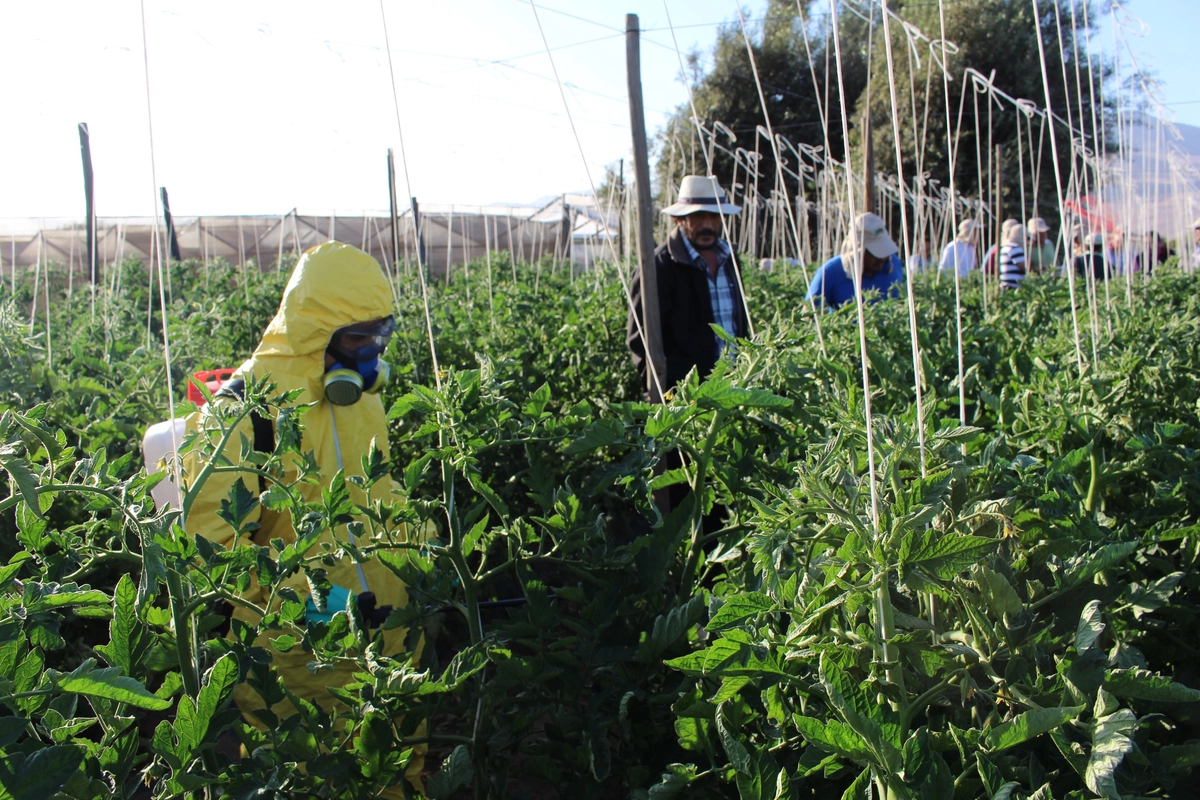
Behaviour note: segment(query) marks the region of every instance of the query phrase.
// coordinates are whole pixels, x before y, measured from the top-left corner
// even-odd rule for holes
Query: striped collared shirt
[[[736,321],[735,294],[733,288],[734,279],[730,266],[732,259],[732,251],[728,244],[719,238],[716,243],[719,263],[715,279],[709,269],[707,263],[684,234],[680,233],[693,265],[703,271],[708,280],[710,300],[714,322],[732,336],[738,336]],[[714,335],[719,355],[723,352],[725,343]]]

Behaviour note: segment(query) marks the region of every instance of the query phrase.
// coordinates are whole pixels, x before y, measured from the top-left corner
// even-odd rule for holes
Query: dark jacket
[[[714,323],[707,272],[691,263],[680,230],[676,227],[669,236],[667,242],[656,249],[654,263],[657,278],[663,347],[666,363],[663,391],[681,381],[694,366],[703,379],[710,373],[718,358],[717,340],[710,325]],[[647,363],[644,344],[638,328],[642,318],[640,272],[635,270],[631,285],[631,308],[627,328],[627,342],[644,389],[646,385]],[[731,276],[735,315],[736,337],[746,337],[748,328],[738,278]],[[737,253],[733,251],[732,268],[741,273]]]

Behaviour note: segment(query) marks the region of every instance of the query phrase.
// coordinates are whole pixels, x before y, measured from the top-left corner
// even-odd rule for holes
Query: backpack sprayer
[[[183,505],[180,489],[176,483],[174,472],[169,467],[176,454],[176,449],[182,442],[187,430],[187,417],[178,417],[156,423],[148,428],[143,438],[143,455],[148,472],[160,464],[167,466],[167,476],[150,491],[158,508],[179,508]],[[207,402],[198,385],[203,384],[210,394],[215,394],[220,388],[236,371],[232,368],[219,369],[195,372],[187,384],[187,399],[202,407]]]
[[[182,504],[181,492],[170,465],[176,456],[176,451],[186,434],[189,417],[178,417],[153,424],[143,436],[143,453],[148,472],[162,464],[167,470],[167,476],[150,491],[158,508],[180,508]],[[201,408],[208,402],[199,387],[202,383],[210,395],[215,395],[228,383],[225,394],[240,397],[245,390],[242,380],[230,380],[236,371],[233,367],[195,372],[187,384],[187,398]],[[306,621],[330,623],[335,612],[346,609],[350,591],[335,584],[325,602],[319,608],[311,597],[306,604]],[[380,627],[394,609],[391,605],[378,606],[375,593],[366,590],[355,596],[357,609],[364,622],[371,628]],[[271,421],[254,415],[255,449],[269,452],[274,449],[274,430]],[[228,633],[234,606],[222,599],[214,603],[212,610],[227,619],[213,630],[222,635]],[[384,374],[381,380],[373,378],[376,385],[367,390],[374,391],[387,379]],[[361,395],[362,378],[358,388]]]

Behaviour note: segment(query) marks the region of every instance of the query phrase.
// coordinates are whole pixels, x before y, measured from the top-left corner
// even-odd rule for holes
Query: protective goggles
[[[369,361],[383,354],[396,328],[394,317],[390,316],[373,323],[358,323],[336,330],[332,338],[331,345],[336,354],[360,362]]]

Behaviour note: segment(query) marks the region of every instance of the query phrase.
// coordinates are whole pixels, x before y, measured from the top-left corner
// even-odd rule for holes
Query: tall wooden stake
[[[426,256],[418,202],[416,197],[410,197],[410,202],[413,218],[413,228],[416,239],[416,243],[417,269],[423,269],[426,262]],[[427,279],[431,277],[431,273],[427,273]]]
[[[662,398],[655,375],[665,376],[665,358],[661,342],[661,325],[656,274],[653,267],[654,248],[652,208],[649,167],[640,71],[639,17],[635,14],[626,14],[626,40],[627,76],[637,198],[638,223],[637,236],[640,277],[643,333],[646,355],[651,367],[647,372],[647,389],[651,402],[662,403]]]
[[[93,170],[90,149],[90,140],[87,122],[80,122],[78,128],[83,166],[85,199],[87,258],[89,280],[94,285],[96,281],[97,264],[96,253],[96,220],[94,204],[94,193]]]
[[[999,277],[1000,249],[1004,243],[1002,239],[1004,214],[1003,209],[1002,188],[1003,188],[1001,160],[1002,152],[1002,146],[998,144],[994,146],[995,179],[994,212],[996,251],[996,265],[997,277]]]
[[[180,248],[178,242],[175,228],[173,222],[173,218],[170,210],[167,189],[164,187],[160,187],[160,195],[171,260],[178,262],[182,261]]]
[[[864,201],[862,205],[863,213],[875,213],[875,192],[874,169],[873,134],[870,110],[864,112],[862,127],[864,162]]]
[[[395,173],[393,151],[388,147],[387,154],[388,184],[389,192],[391,229],[391,238],[393,269],[399,261],[399,238]]]

